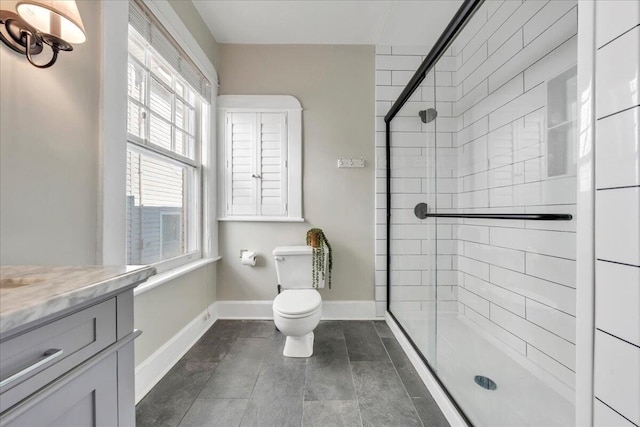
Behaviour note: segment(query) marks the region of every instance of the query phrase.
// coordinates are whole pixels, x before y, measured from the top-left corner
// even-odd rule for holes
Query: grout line
[[[472,35],[469,39],[465,45],[459,48],[455,48],[458,53],[453,58],[457,58],[458,55],[463,56],[463,51],[488,22],[489,21],[488,16],[482,26],[480,26],[476,32],[472,34]],[[464,29],[455,37],[454,42],[464,30]],[[459,68],[455,71],[457,72],[460,68]],[[462,63],[461,68],[463,64]]]
[[[182,422],[195,402],[198,400],[202,392],[221,363],[226,357],[228,353],[228,349],[222,358],[218,363],[217,361],[214,369],[212,369],[206,381],[204,381],[202,386],[191,403],[188,408],[183,415],[177,425],[179,426]],[[211,325],[208,330],[204,333],[198,342],[187,351],[187,353],[197,345],[198,345],[204,336],[212,329],[214,325]],[[221,346],[221,343],[218,343],[215,348],[216,349]],[[186,352],[184,357],[186,356]]]
[[[460,115],[462,115],[478,104],[480,102],[485,99],[494,94],[507,83],[512,80],[520,74],[523,74],[528,70],[537,63],[543,59],[554,51],[562,46],[573,38],[576,37],[577,33],[571,36],[567,39],[562,41],[546,53],[531,64],[525,68],[506,82],[496,88],[492,91],[489,90],[489,78],[496,73],[496,71],[510,61],[516,56],[526,49],[531,43],[524,45],[524,39],[523,40],[523,47],[521,48],[504,62],[491,72],[486,75],[488,76],[472,88],[457,101],[459,102],[472,91],[474,90],[484,82],[487,81],[487,96],[483,98],[471,106]],[[488,57],[483,63],[474,70],[474,72],[480,68],[484,62],[488,61],[490,57]],[[536,39],[549,29],[547,27],[547,30],[543,31]],[[569,11],[560,18],[558,20],[565,16]],[[523,88],[525,87],[523,78]],[[524,38],[524,34],[522,31],[523,37]],[[469,74],[470,77],[473,73]],[[524,27],[520,27],[521,30]],[[496,50],[494,54],[498,51]],[[532,42],[535,40],[534,38]]]
[[[529,115],[534,113],[547,107],[546,105],[534,109],[520,116],[515,118],[511,121],[504,124],[499,127],[492,130],[490,129],[489,116],[511,103],[544,84],[546,82],[540,82],[525,92],[497,107],[475,121],[454,133],[458,134],[466,129],[467,129],[486,118],[488,126],[487,127],[488,131],[485,133],[476,137],[472,140],[457,146],[460,148],[486,135],[488,135],[504,127],[512,124],[524,118]],[[483,98],[485,99],[489,98],[495,91]],[[508,81],[514,80],[512,79]]]
[[[603,333],[619,340],[623,342],[639,349],[640,349],[640,346],[634,343],[619,337],[615,335],[600,328],[597,328],[595,329]]]
[[[530,324],[531,324],[567,342],[575,346],[575,343],[574,343],[552,331],[528,319],[523,317],[518,314],[511,311],[494,302],[483,297],[465,288],[465,290],[486,301],[490,303],[489,310],[491,316],[491,305],[498,307],[516,316]],[[482,316],[493,323],[498,325],[491,317],[487,317],[478,312]],[[530,343],[525,338],[519,337],[525,341],[525,342]],[[462,302],[465,306],[464,302]]]
[[[472,307],[461,302],[461,303],[465,308],[465,313],[467,309],[468,309],[485,319],[489,321],[494,325],[498,327],[509,334],[523,342],[525,345],[528,344],[527,341],[515,334],[511,331],[505,328],[499,324],[494,322],[474,309]],[[465,317],[472,322],[480,327],[480,328],[491,336],[494,337],[504,344],[518,352],[519,354],[523,354],[516,349],[498,337],[487,330],[481,325],[465,314]]]
[[[596,49],[599,50],[610,44],[618,39],[623,36],[639,27],[640,27],[640,24],[638,24],[618,35],[601,46]]]
[[[409,401],[414,409],[416,416],[420,422],[423,427],[429,427],[425,426],[423,421],[419,414],[414,402],[408,391],[404,382],[399,374],[398,370],[395,363],[382,339],[378,332],[377,334],[381,344],[387,355],[402,386]],[[395,336],[393,339],[395,340]]]
[[[521,26],[507,38],[504,43],[497,48],[490,55],[488,54],[486,59],[468,74],[467,78],[472,75],[489,60],[492,56],[498,52],[501,47],[505,45],[519,30],[522,34],[523,39],[522,47],[517,50],[513,55],[508,58],[501,64],[497,66],[495,70],[487,74],[486,78],[484,79],[466,93],[466,95],[463,90],[463,96],[459,101],[485,81],[487,82],[488,97],[489,95],[493,94],[505,84],[502,85],[489,92],[488,80],[497,70],[513,59],[528,47],[532,43],[546,32],[562,18],[573,10],[573,8],[564,14],[550,25],[528,44],[524,45],[524,27],[528,21]],[[528,66],[521,71],[522,74],[531,67],[556,49],[561,46],[572,38],[576,36],[577,32],[567,39],[558,44],[544,55]],[[499,30],[500,26],[493,34]],[[464,62],[463,64],[460,68],[464,67]],[[544,7],[537,12],[539,13]],[[529,20],[536,16],[534,15]],[[465,79],[460,83],[463,83]],[[491,36],[486,39],[488,40]]]
[[[203,382],[202,386],[187,409],[178,422],[177,426],[181,426],[180,425],[191,409],[194,403],[199,399],[202,392],[209,382],[214,373],[224,358],[227,357],[228,349],[222,357],[219,362],[216,362],[216,367],[212,369],[207,380]],[[190,348],[180,360],[184,359],[184,358],[189,351],[198,345],[205,336],[213,327],[213,325],[211,325],[198,341]],[[220,345],[219,343],[215,347],[216,350]]]
[[[594,398],[620,416],[631,423],[632,425],[637,426],[639,425],[635,423],[608,404],[601,399],[596,396],[594,396]]]
[[[552,27],[567,15],[571,13],[576,9],[576,13],[577,11],[577,5],[574,6],[559,17],[557,19],[541,32],[526,45],[525,44],[523,48],[528,46],[530,45],[536,40],[549,30]],[[522,28],[532,19],[536,16],[534,15],[528,20],[523,24]],[[540,12],[544,7],[543,6],[536,14]],[[577,31],[576,33],[572,37],[576,35],[577,35]],[[551,2],[547,3],[548,4]]]
[[[524,338],[517,335],[511,331],[498,324],[487,318],[480,313],[475,310],[471,307],[464,304],[465,308],[465,312],[467,308],[468,309],[487,320],[491,322],[493,325],[498,327],[521,341],[525,344],[525,354],[520,353],[520,352],[509,344],[493,334],[488,330],[478,323],[469,317],[465,315],[467,319],[475,324],[486,333],[498,340],[510,348],[526,357],[527,347],[530,346],[534,348],[557,363],[570,371],[575,373],[575,371],[556,359],[524,339]],[[545,371],[550,372],[539,365],[536,362],[536,365]],[[484,339],[486,340],[486,338],[479,335]],[[527,359],[533,361],[527,357]]]
[[[531,275],[531,274],[524,273],[494,264],[488,264],[491,266],[512,272],[524,275],[556,285],[571,289],[576,290],[576,288],[546,279]],[[486,281],[486,280],[473,274],[457,269],[459,270],[454,270],[481,280]],[[484,261],[479,261],[468,257],[464,255],[458,255],[458,256],[470,259],[474,261],[480,262]],[[507,289],[505,287],[495,284],[494,285]]]
[[[597,261],[600,261],[608,263],[622,265],[631,267],[640,268],[640,266],[638,265],[631,264],[620,262],[609,260],[605,259],[597,258]]]
[[[304,427],[305,404],[305,398],[307,386],[307,372],[309,368],[309,362],[310,358],[306,358],[305,365],[304,376],[303,389],[301,395],[301,408],[302,406],[301,415],[301,427]],[[314,338],[314,346],[315,344],[315,336]]]
[[[605,119],[616,115],[633,109],[640,107],[640,104],[636,105],[634,105],[630,107],[626,108],[623,109],[607,115],[597,118],[597,121]]]
[[[344,336],[345,346],[347,352],[347,356],[348,364],[352,381],[356,403],[358,407],[358,413],[360,421],[360,426],[363,426],[363,420],[359,402],[359,397],[356,389],[355,380],[353,373],[352,361],[351,361],[348,349],[347,340],[346,335],[344,335],[344,328],[343,327],[344,321],[340,321],[340,325]],[[375,330],[375,324],[374,327]]]
[[[640,185],[635,184],[635,185],[622,186],[612,187],[597,188],[596,191],[606,191],[610,190],[629,189],[640,188]]]
[[[563,367],[572,372],[575,373],[575,369],[573,369],[569,367],[555,358],[531,343],[528,342],[526,343],[528,347],[530,346],[554,361]],[[551,373],[551,372],[541,367],[543,366],[536,363],[536,365],[544,370],[549,373]],[[556,377],[558,380],[563,381],[561,380]]]

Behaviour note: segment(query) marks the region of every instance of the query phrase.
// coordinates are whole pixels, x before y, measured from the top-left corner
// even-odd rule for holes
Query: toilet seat
[[[322,300],[320,294],[314,289],[294,289],[281,292],[274,300],[273,305],[273,311],[284,318],[290,319],[307,317],[312,315],[321,309]]]

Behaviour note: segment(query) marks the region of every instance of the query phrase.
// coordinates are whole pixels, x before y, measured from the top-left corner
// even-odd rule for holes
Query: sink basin
[[[45,279],[35,278],[0,278],[0,289],[11,289],[33,284],[38,283],[43,281]]]

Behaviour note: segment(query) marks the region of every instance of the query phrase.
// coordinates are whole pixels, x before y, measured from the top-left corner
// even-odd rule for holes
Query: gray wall
[[[271,253],[275,246],[304,243],[306,231],[312,227],[323,228],[334,249],[334,285],[332,290],[324,289],[322,293],[325,300],[372,300],[374,295],[374,164],[374,46],[278,45],[248,45],[220,44],[220,94],[288,94],[299,99],[303,107],[303,213],[306,223],[221,222],[219,228],[222,260],[218,268],[218,300],[269,300],[276,295],[276,275]],[[336,164],[338,156],[364,157],[366,164],[365,169],[337,169]],[[241,265],[239,255],[241,249],[253,250],[259,254],[258,265],[253,268]]]
[[[215,290],[216,263],[212,263],[135,297],[135,327],[144,332],[136,341],[135,354],[136,367],[206,309],[215,299],[216,288]]]
[[[168,2],[190,31],[193,36],[198,42],[216,69],[218,69],[218,60],[219,56],[218,49],[218,44],[200,15],[193,4],[191,0],[168,0]]]
[[[101,32],[100,4],[96,2],[77,2],[87,32],[87,42],[74,47],[74,52],[62,52],[55,66],[44,70],[33,67],[21,56],[2,45],[0,51],[0,233],[0,264],[94,264],[96,260],[97,222],[99,92]],[[0,2],[2,9],[14,10],[14,2]],[[37,61],[48,61],[48,52],[33,58]]]

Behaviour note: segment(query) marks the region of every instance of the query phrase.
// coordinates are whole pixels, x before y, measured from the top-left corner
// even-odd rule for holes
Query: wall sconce
[[[21,54],[25,54],[29,62],[37,68],[47,68],[53,65],[57,59],[58,51],[69,51],[73,50],[72,44],[79,44],[86,41],[86,37],[83,24],[75,0],[25,0],[18,2],[16,6],[17,14],[6,10],[0,10],[0,39],[13,50]],[[33,61],[32,56],[41,53],[43,49],[43,44],[50,46],[52,51],[52,57],[48,63],[40,65]]]

